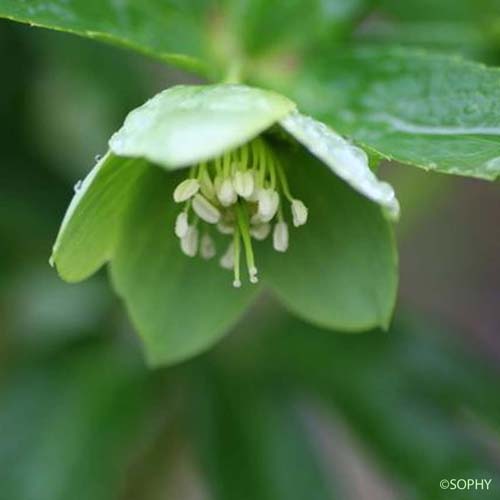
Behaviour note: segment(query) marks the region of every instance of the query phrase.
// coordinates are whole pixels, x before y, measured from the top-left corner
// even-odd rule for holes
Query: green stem
[[[224,78],[223,83],[228,84],[237,84],[241,83],[242,79],[243,66],[242,61],[237,59],[232,62],[228,68],[225,79]]]

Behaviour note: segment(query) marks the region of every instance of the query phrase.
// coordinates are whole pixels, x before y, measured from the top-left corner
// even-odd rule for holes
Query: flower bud
[[[273,246],[276,251],[281,252],[285,252],[288,248],[288,241],[289,237],[287,224],[284,222],[279,222],[274,226],[273,235]]]
[[[194,179],[187,179],[178,184],[174,192],[173,197],[175,202],[180,203],[186,201],[194,196],[198,191],[200,187],[198,180]]]
[[[233,177],[233,185],[235,190],[238,195],[246,199],[250,198],[254,190],[254,177],[251,171],[247,171],[243,172],[238,170]]]
[[[259,193],[258,200],[258,216],[262,222],[269,222],[275,215],[277,211],[279,204],[279,196],[277,192],[272,189],[261,189]]]
[[[219,210],[214,206],[204,197],[200,194],[196,194],[193,200],[193,210],[201,219],[210,224],[216,224],[220,219],[221,215]]]
[[[190,257],[194,257],[197,253],[198,249],[198,229],[194,226],[189,226],[188,229],[187,234],[182,238],[180,243],[182,252],[186,255]]]
[[[188,217],[186,212],[182,212],[178,214],[178,215],[175,222],[175,233],[178,238],[182,238],[186,236],[189,227],[188,222]]]
[[[295,199],[291,203],[291,208],[293,219],[293,223],[295,227],[303,225],[307,222],[308,214],[308,210],[304,203],[301,200]]]

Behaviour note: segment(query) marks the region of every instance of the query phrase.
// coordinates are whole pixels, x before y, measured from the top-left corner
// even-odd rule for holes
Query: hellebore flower
[[[79,186],[63,220],[51,259],[62,278],[70,282],[82,281],[108,262],[114,288],[124,300],[132,320],[143,339],[150,363],[159,364],[183,359],[208,347],[244,312],[264,283],[294,312],[313,322],[329,328],[355,331],[388,324],[394,301],[396,285],[396,262],[391,230],[386,218],[397,218],[399,207],[391,186],[378,180],[369,166],[367,154],[323,124],[298,112],[294,103],[277,93],[240,85],[178,86],[164,91],[128,115],[122,128],[110,138],[110,149]],[[233,271],[229,280],[226,269]]]

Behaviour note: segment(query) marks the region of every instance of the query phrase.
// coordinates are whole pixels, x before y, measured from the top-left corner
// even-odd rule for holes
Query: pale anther
[[[254,177],[251,171],[247,171],[243,172],[238,170],[233,177],[233,185],[235,190],[238,195],[246,199],[249,199],[253,193],[254,189]]]
[[[216,249],[214,241],[208,233],[204,233],[201,239],[200,246],[200,254],[202,258],[208,260],[216,256]]]
[[[207,200],[204,196],[200,194],[196,194],[193,199],[192,204],[194,212],[204,221],[210,224],[215,224],[219,222],[221,216],[220,211]]]
[[[175,233],[178,238],[182,238],[186,236],[189,227],[188,222],[188,218],[187,213],[183,211],[179,213],[176,219],[175,224]]]
[[[215,184],[217,193],[217,197],[222,205],[225,207],[227,207],[235,203],[237,199],[237,194],[235,190],[231,178],[225,178],[223,179],[217,178]]]
[[[275,190],[271,189],[261,189],[258,196],[258,216],[262,222],[269,222],[275,216],[278,209],[279,203],[279,195]]]
[[[234,266],[234,246],[232,242],[231,242],[226,251],[220,259],[219,262],[220,266],[224,268],[225,269],[232,270]]]
[[[222,234],[228,235],[234,233],[234,225],[224,221],[225,220],[220,220],[216,227],[218,231]]]
[[[198,229],[194,226],[189,226],[187,233],[181,240],[180,242],[183,253],[190,257],[194,257],[197,253],[198,249]]]
[[[288,239],[289,241],[288,227],[286,223],[282,221],[279,222],[274,225],[273,236],[273,246],[276,251],[281,252],[285,252],[288,248]]]
[[[271,227],[269,223],[261,223],[256,225],[252,225],[250,228],[250,233],[253,238],[259,241],[261,241],[265,240],[268,236],[271,230]]]
[[[307,222],[308,214],[308,209],[302,201],[297,199],[293,199],[291,203],[291,208],[293,219],[293,223],[295,227],[298,227],[305,224]]]
[[[186,179],[179,184],[176,188],[174,192],[173,197],[175,202],[180,203],[188,200],[194,196],[199,190],[200,186],[198,180],[194,179]]]

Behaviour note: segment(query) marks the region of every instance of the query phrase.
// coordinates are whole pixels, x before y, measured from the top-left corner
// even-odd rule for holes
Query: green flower
[[[396,286],[396,260],[391,230],[386,218],[396,218],[400,209],[391,186],[378,180],[369,166],[366,153],[321,123],[298,112],[294,103],[277,93],[240,85],[214,85],[210,86],[178,86],[162,92],[129,115],[121,129],[110,139],[109,150],[78,187],[60,228],[51,259],[62,278],[70,282],[82,281],[108,262],[114,288],[124,300],[134,324],[144,340],[149,361],[155,365],[180,360],[206,348],[227,331],[265,285],[270,289],[295,313],[324,327],[357,331],[388,323],[394,302]],[[230,280],[225,269],[233,271]]]

